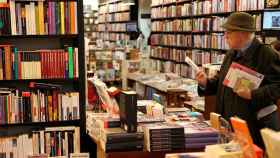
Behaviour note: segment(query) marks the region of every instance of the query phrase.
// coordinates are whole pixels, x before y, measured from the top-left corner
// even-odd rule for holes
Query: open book
[[[223,82],[224,85],[234,89],[235,90],[240,89],[240,87],[246,87],[250,89],[250,90],[257,89],[260,85],[264,77],[264,75],[257,72],[249,68],[234,62],[233,62],[230,67],[228,72]]]

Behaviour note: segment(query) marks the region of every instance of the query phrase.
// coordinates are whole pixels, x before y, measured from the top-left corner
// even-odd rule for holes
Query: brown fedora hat
[[[254,17],[247,13],[243,12],[237,12],[233,13],[228,17],[226,21],[221,27],[225,28],[227,30],[238,31],[255,32],[256,30],[256,26]]]

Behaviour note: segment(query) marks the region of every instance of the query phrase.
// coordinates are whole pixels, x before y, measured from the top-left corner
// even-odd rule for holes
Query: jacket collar
[[[246,48],[245,50],[241,52],[237,52],[236,50],[231,50],[232,54],[232,57],[236,60],[241,59],[246,61],[250,61],[254,55],[258,48],[261,43],[258,39],[254,38],[250,44],[250,45],[247,46],[247,50]]]
[[[258,39],[254,38],[251,44],[248,49],[245,50],[243,58],[245,59],[243,60],[251,60],[256,52],[257,52],[257,50],[261,44],[261,43]]]

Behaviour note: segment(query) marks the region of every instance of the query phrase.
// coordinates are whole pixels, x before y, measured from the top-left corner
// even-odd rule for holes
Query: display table
[[[156,152],[140,151],[129,151],[111,152],[106,152],[101,146],[100,142],[92,137],[93,136],[90,136],[92,139],[97,145],[97,158],[165,158],[166,154],[178,153],[195,152],[201,152],[205,149],[195,149],[180,151],[171,151],[167,152],[161,151]]]
[[[133,87],[139,95],[145,99],[152,99],[152,93],[156,93],[164,97],[165,103],[167,107],[182,107],[184,106],[184,102],[188,97],[188,92],[195,87],[196,84],[194,80],[182,78],[166,79],[167,74],[160,73],[158,74],[146,74],[136,73],[132,73],[127,75],[128,83],[129,87]],[[187,86],[190,85],[189,87]]]

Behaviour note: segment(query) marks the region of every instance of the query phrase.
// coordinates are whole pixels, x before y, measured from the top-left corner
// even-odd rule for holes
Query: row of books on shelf
[[[89,15],[91,17],[86,17],[87,14],[84,14],[84,24],[86,25],[90,25],[95,24],[95,19],[96,21],[97,17]]]
[[[264,9],[264,6],[265,0],[236,0],[236,10],[239,11],[254,10],[259,10]]]
[[[151,37],[151,45],[161,45],[180,46],[191,47],[192,45],[192,35],[176,34],[152,34]]]
[[[185,47],[196,48],[207,48],[222,49],[226,49],[225,44],[225,37],[223,33],[213,33],[209,35],[187,35],[179,34],[175,35],[171,34],[155,34],[151,35],[151,45],[173,46]]]
[[[188,16],[192,15],[192,4],[188,3],[188,4],[179,5],[175,5],[163,7],[152,8],[151,11],[152,18],[156,18],[171,17],[173,17]]]
[[[129,21],[130,19],[130,12],[126,12],[122,13],[116,13],[107,15],[107,21],[110,22],[114,22],[117,21],[115,22],[124,21]]]
[[[174,20],[158,21],[153,21],[152,24],[152,31],[156,31],[169,32],[192,31],[192,20],[190,19],[181,19],[183,20],[176,19],[178,20]]]
[[[1,4],[0,9],[0,16],[3,21],[3,27],[0,32],[1,35],[49,35],[72,34],[78,34],[77,9],[77,2],[72,1],[66,2],[42,2],[44,1],[32,2],[26,3],[16,2],[12,0],[8,3],[4,4]]]
[[[66,121],[69,120],[77,120],[80,118],[79,111],[79,92],[68,92],[64,93],[56,90],[50,91],[52,90],[43,90],[25,91],[19,92],[19,90],[7,90],[2,90],[0,93],[1,94],[0,99],[0,124],[16,124],[36,122]]]
[[[97,32],[97,28],[98,30],[97,25],[91,24],[89,25],[84,25],[84,28],[85,32]]]
[[[193,4],[193,15],[211,14],[216,13],[233,12],[235,9],[235,0],[207,0],[205,1],[195,1]]]
[[[191,67],[186,64],[177,64],[176,62],[168,61],[156,60],[152,60],[151,65],[152,70],[156,71],[156,72],[173,73],[174,73],[180,76],[187,78],[195,78],[195,73]]]
[[[172,3],[186,1],[184,0],[156,0],[152,1],[151,5],[154,6],[167,4]]]
[[[129,5],[125,5],[122,3],[118,3],[114,4],[109,4],[108,7],[108,13],[118,12],[123,11],[129,11],[130,10],[130,6]]]
[[[102,14],[104,14],[108,12],[108,8],[105,4],[104,6],[99,6],[98,10],[99,16]]]
[[[122,40],[129,40],[129,38],[130,38],[128,34],[124,33],[105,33],[101,32],[103,33],[99,33],[98,38],[100,38],[104,40],[109,40],[113,41]]]
[[[125,60],[126,58],[126,53],[122,51],[112,50],[105,50],[101,51],[95,51],[95,56],[96,60],[99,60],[101,62],[106,62],[104,61],[111,62],[115,62],[117,63],[113,63],[113,65],[119,63],[120,60]]]
[[[17,136],[6,137],[0,138],[0,153],[1,157],[9,158],[19,158],[40,157],[44,158],[51,157],[55,157],[59,156],[68,157],[74,153],[80,153],[80,127],[69,126],[71,127],[64,127],[46,128],[42,130],[38,131],[34,131],[30,133],[17,135]]]
[[[98,20],[99,23],[114,22],[118,22],[129,21],[130,19],[130,12],[122,12],[123,13],[106,14],[108,15],[102,14],[104,15],[99,15]]]
[[[109,31],[114,32],[112,31],[121,32],[125,32],[127,30],[126,25],[126,23],[118,23],[116,24],[98,24],[98,31],[107,31],[111,32]]]
[[[168,48],[167,48],[156,47],[151,49],[151,57],[168,60],[185,63],[185,58],[188,57],[194,61],[197,65],[200,65],[210,63],[218,63],[223,60],[224,56],[225,55],[215,51],[211,52],[210,51],[192,50],[183,50]]]
[[[29,50],[22,50],[10,45],[0,45],[0,80],[6,80],[29,79],[43,79],[66,78],[78,78],[79,74],[78,53],[78,48],[71,47],[67,47],[65,50],[61,49],[55,50],[46,50],[44,49],[31,51]]]
[[[214,16],[210,18],[185,19],[181,20],[175,20],[157,21],[153,21],[152,24],[152,31],[172,32],[193,31],[191,32],[208,31],[224,31],[224,29],[220,26],[225,22],[227,18],[226,17],[222,17]],[[261,30],[261,15],[259,14],[257,15],[253,15],[253,18],[254,16],[256,22],[256,26],[257,30]]]
[[[225,37],[224,34],[220,33],[214,33],[216,34],[206,35],[194,35],[193,38],[193,47],[196,48],[207,48],[222,49],[226,49],[225,41]]]
[[[260,10],[264,9],[264,0],[208,0],[200,1],[196,0],[192,2],[193,1],[186,1],[186,4],[177,4],[175,3],[170,6],[162,6],[164,7],[160,6],[171,2],[175,2],[177,1],[175,0],[170,0],[166,1],[162,0],[157,0],[152,2],[152,6],[157,6],[163,8],[162,13],[166,13],[163,15],[169,15],[169,17],[173,17],[177,13],[178,16],[191,15],[195,15],[208,14],[226,12],[241,11],[256,10]],[[193,6],[189,6],[190,3]],[[159,8],[154,8],[157,9]],[[192,14],[187,14],[190,13]]]
[[[106,24],[98,24],[98,31],[106,31]],[[116,25],[117,25],[117,24],[116,23]]]

